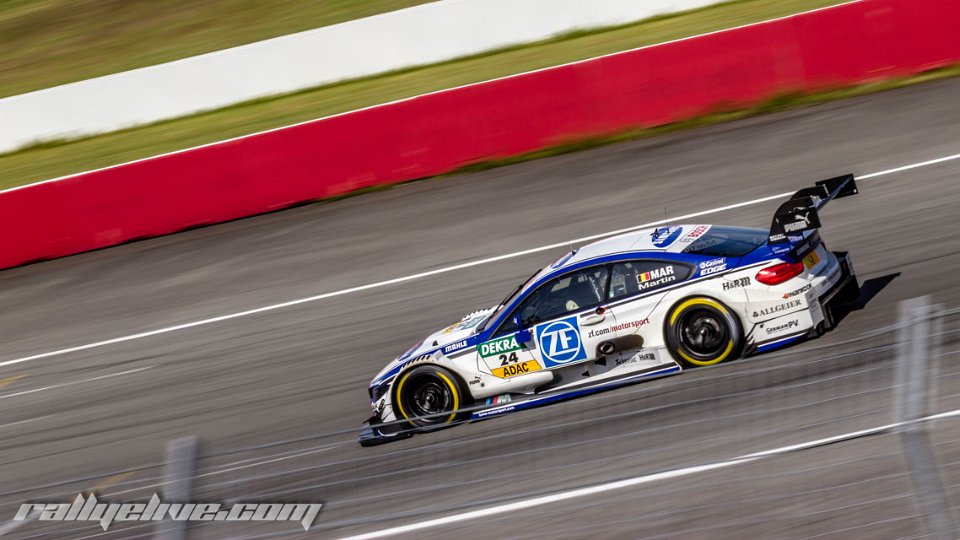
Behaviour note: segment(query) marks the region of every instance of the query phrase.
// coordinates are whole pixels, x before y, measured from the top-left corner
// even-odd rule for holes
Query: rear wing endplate
[[[818,229],[821,225],[818,211],[831,200],[857,194],[858,190],[853,174],[847,174],[818,182],[813,186],[799,190],[778,208],[774,216],[769,233],[769,243],[773,244],[784,243],[801,239],[804,232]]]

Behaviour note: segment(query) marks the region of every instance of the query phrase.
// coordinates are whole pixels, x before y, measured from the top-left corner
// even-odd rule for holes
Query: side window
[[[554,319],[570,313],[581,311],[602,304],[607,284],[608,270],[604,265],[585,269],[553,279],[542,285],[522,302],[507,318],[495,334],[502,335],[518,330],[513,320],[516,314],[520,314],[524,326],[528,328],[543,321]]]
[[[529,318],[521,315],[525,313],[535,312],[539,299],[540,294],[543,289],[542,287],[532,293],[518,306],[508,315],[494,335],[495,337],[504,335],[515,332],[518,328],[514,321],[514,317],[519,313],[525,325],[529,324]]]
[[[611,270],[611,279],[608,300],[614,300],[646,292],[684,280],[692,273],[687,265],[671,263],[666,261],[628,261],[613,264]]]

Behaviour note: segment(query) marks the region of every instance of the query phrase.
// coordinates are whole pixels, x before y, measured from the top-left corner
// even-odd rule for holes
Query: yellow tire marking
[[[451,391],[452,392],[454,401],[453,406],[453,413],[447,418],[446,422],[449,422],[453,420],[459,407],[459,398],[457,390],[455,384],[447,377],[443,373],[436,371],[436,375],[443,379],[447,384]]]
[[[706,361],[701,361],[693,359],[687,356],[683,351],[678,349],[677,351],[686,361],[699,366],[704,366],[713,365],[721,362],[729,355],[733,348],[734,342],[730,340],[725,350],[717,359]]]
[[[396,393],[397,399],[397,406],[400,412],[404,419],[408,419],[409,418],[403,409],[402,402],[402,388],[404,384],[409,376],[410,372],[407,372],[398,384]]]
[[[686,301],[679,305],[674,311],[671,317],[670,322],[671,326],[675,322],[680,313],[687,307],[698,304],[707,305],[719,310],[722,314],[728,314],[727,310],[719,303],[707,299],[699,298],[695,298]]]
[[[447,377],[438,371],[434,373],[443,380],[448,386],[452,392],[454,401],[453,410],[454,411],[446,421],[449,422],[454,418],[459,407],[459,396],[455,384]],[[404,419],[409,419],[409,417],[404,410],[402,404],[402,388],[411,372],[407,372],[398,384],[396,393],[397,397],[397,406]]]
[[[704,298],[695,298],[686,301],[681,304],[673,311],[670,321],[670,325],[673,325],[681,312],[688,307],[695,305],[706,305],[714,308],[726,315],[728,312],[721,304]],[[676,352],[685,360],[695,365],[702,366],[714,365],[721,362],[732,352],[734,344],[733,339],[730,339],[726,348],[722,354],[714,360],[704,361],[695,360],[687,355],[679,348]]]

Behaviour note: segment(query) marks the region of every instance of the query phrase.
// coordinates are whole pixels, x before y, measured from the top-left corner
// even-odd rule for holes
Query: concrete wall
[[[499,47],[544,39],[570,30],[631,22],[658,14],[708,5],[718,0],[446,0],[167,63],[0,99],[0,153],[42,140],[94,134],[208,110],[259,97],[298,90],[340,80],[383,72],[413,65],[432,63]]]

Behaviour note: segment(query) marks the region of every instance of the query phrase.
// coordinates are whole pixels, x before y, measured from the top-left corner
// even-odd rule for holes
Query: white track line
[[[192,477],[194,480],[207,477],[219,475],[269,464],[310,455],[326,452],[339,448],[342,445],[331,445],[325,447],[293,453],[280,457],[261,460],[253,460],[249,463],[233,466],[223,469],[219,469],[201,474],[197,474]],[[154,489],[163,488],[169,484],[169,480],[157,483],[144,485],[130,488],[119,491],[111,491],[110,495],[114,497],[126,494],[140,492],[150,489]]]
[[[385,537],[453,524],[485,517],[500,516],[505,513],[542,506],[561,501],[583,497],[659,481],[693,475],[700,473],[757,461],[766,458],[887,432],[913,422],[902,422],[889,424],[867,429],[801,443],[757,452],[714,463],[687,467],[655,473],[533,498],[405,525],[342,538],[339,540],[366,540]],[[960,409],[928,416],[916,421],[921,422],[960,416]]]
[[[47,386],[29,390],[6,394],[0,394],[0,400],[8,398],[16,397],[35,393],[48,390],[61,388],[74,385],[106,379],[151,369],[156,366],[148,366],[130,370],[74,381]]]
[[[532,70],[487,80],[434,91],[318,118],[205,144],[95,169],[66,175],[29,184],[0,190],[0,194],[25,189],[35,185],[56,182],[86,174],[107,170],[209,147],[226,144],[236,141],[315,122],[321,121],[419,99],[437,94],[441,94],[475,86],[479,86],[541,72],[594,61],[600,59],[631,53],[641,50],[728,32],[754,26],[760,26],[816,12],[834,9],[851,4],[863,2],[865,0],[851,0],[846,2],[762,21],[755,22],[663,42],[615,52],[557,65]],[[91,135],[92,136],[105,135],[110,132]],[[413,67],[428,67],[429,65]]]
[[[579,244],[669,222],[672,223],[783,198],[793,195],[791,191],[702,211],[671,217],[643,224],[506,254],[473,261],[373,283],[307,297],[196,321],[43,353],[8,360],[0,362],[1,367],[112,345],[244,317],[367,290],[389,286],[437,275],[568,246],[572,244]],[[859,176],[857,180],[864,180],[959,159],[960,153]]]
[[[0,425],[0,429],[17,426],[29,423],[48,418],[53,415],[44,415],[46,416],[37,417],[23,420],[9,423]]]

